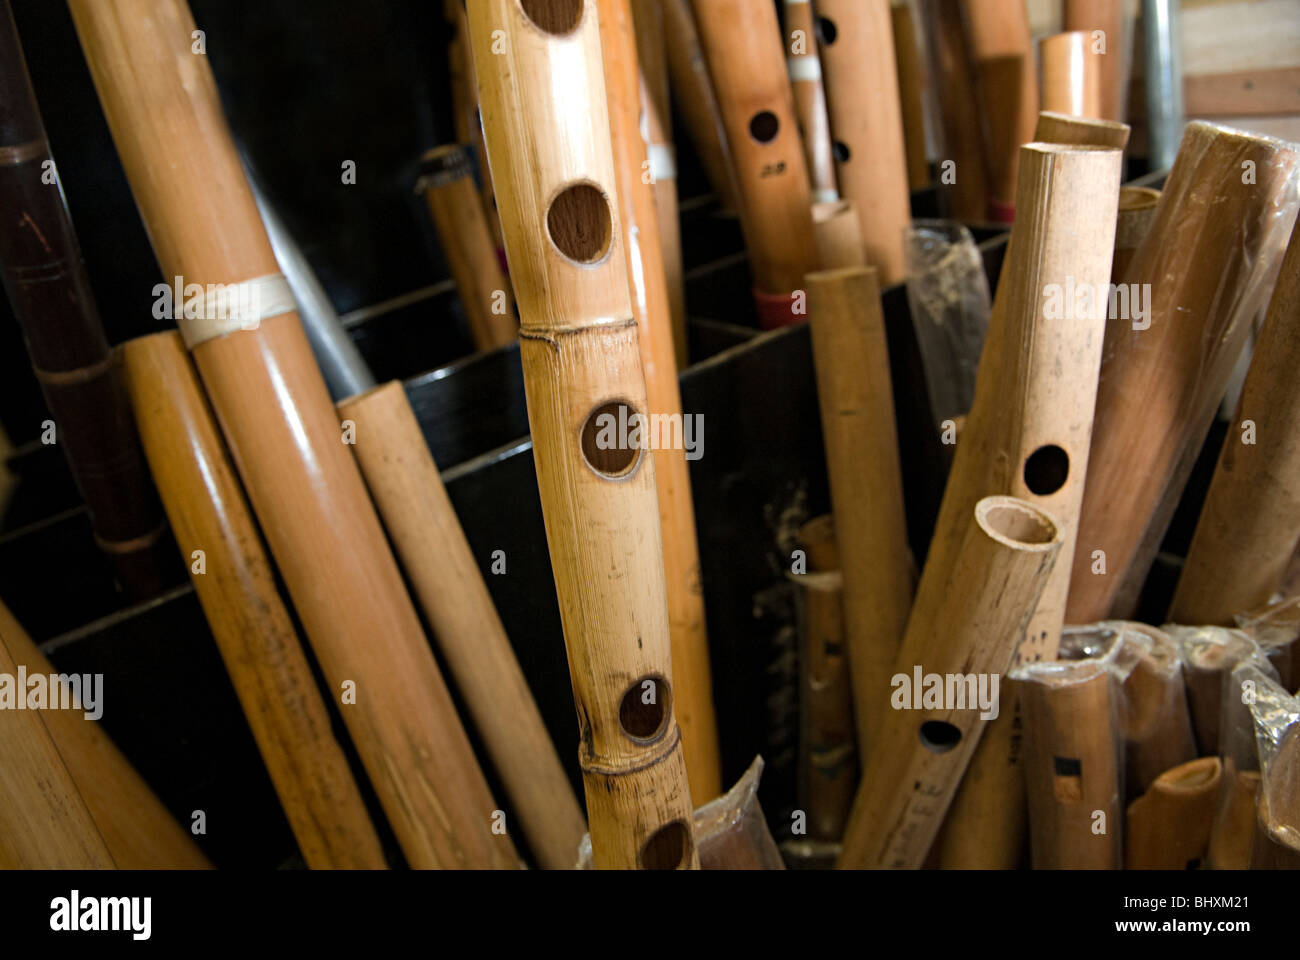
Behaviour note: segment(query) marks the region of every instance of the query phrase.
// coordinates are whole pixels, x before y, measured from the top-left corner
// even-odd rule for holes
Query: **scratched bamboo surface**
[[[509,837],[491,833],[495,804],[452,703],[352,456],[341,440],[340,425],[296,314],[287,311],[190,347],[252,506],[332,692],[356,694],[340,710],[408,862],[415,867],[515,867],[519,863]],[[124,167],[164,275],[199,284],[236,284],[276,274],[278,269],[232,141],[207,61],[190,51],[195,24],[184,0],[72,0],[73,18]]]

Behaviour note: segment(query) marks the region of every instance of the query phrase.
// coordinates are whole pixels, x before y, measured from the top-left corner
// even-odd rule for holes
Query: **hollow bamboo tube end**
[[[1041,111],[1038,117],[1033,137],[1035,141],[1069,144],[1105,146],[1120,149],[1126,148],[1132,128],[1122,122],[1091,117],[1080,117],[1054,111]]]

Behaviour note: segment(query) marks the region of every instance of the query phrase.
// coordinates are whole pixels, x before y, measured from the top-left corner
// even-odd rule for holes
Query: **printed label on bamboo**
[[[704,452],[704,418],[702,414],[667,414],[655,413],[647,416],[635,411],[629,411],[627,404],[619,404],[617,412],[601,412],[595,418],[596,433],[595,444],[600,450],[653,450],[676,449],[684,450],[688,461],[700,460]]]
[[[912,676],[901,672],[892,676],[891,685],[894,689],[890,699],[891,706],[897,710],[953,711],[958,710],[980,710],[980,720],[995,720],[999,713],[1000,674],[925,674],[919,665],[913,668]]]
[[[17,674],[0,673],[0,710],[81,710],[86,719],[98,720],[103,714],[103,674],[28,674],[25,665],[18,665]]]
[[[56,897],[50,901],[51,912],[50,927],[52,931],[69,932],[90,931],[103,932],[122,931],[131,933],[134,940],[150,940],[152,904],[151,897],[81,897],[78,890],[73,889],[68,897]]]

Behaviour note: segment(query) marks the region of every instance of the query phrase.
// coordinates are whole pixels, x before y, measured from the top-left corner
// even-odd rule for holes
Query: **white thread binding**
[[[675,158],[673,149],[665,144],[647,144],[647,158],[650,164],[649,169],[653,180],[671,180],[676,178]]]
[[[792,82],[811,81],[818,81],[822,79],[822,74],[819,57],[810,55],[794,57],[788,58],[789,76]]]

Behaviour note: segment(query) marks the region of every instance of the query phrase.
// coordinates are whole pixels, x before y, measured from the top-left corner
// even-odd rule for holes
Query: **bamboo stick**
[[[1259,653],[1258,647],[1249,635],[1239,630],[1215,627],[1186,627],[1166,624],[1164,630],[1180,644],[1187,700],[1199,752],[1203,755],[1220,753],[1221,708],[1224,679],[1241,661]]]
[[[648,407],[636,326],[629,297],[595,1],[559,5],[490,0],[470,9],[470,28],[488,145],[521,316],[521,351],[539,485],[579,720],[580,749],[595,867],[697,868],[698,860],[681,735],[674,716],[675,698],[660,530],[656,510],[656,463],[626,437],[608,437],[608,417],[645,413]],[[493,54],[493,32],[504,31],[505,53]]]
[[[1207,867],[1218,870],[1249,869],[1257,821],[1257,800],[1261,774],[1257,771],[1236,771],[1231,758],[1225,758],[1222,777],[1223,785],[1218,811],[1212,829],[1208,846]]]
[[[1126,148],[1130,135],[1129,125],[1113,121],[1089,117],[1072,116],[1062,113],[1043,110],[1039,114],[1034,133],[1034,141],[1065,144],[1103,146],[1122,150]]]
[[[1121,640],[1127,644],[1126,658],[1131,664],[1123,685],[1125,707],[1124,724],[1126,767],[1125,780],[1128,797],[1134,797],[1148,789],[1163,772],[1194,759],[1197,753],[1177,644],[1168,634],[1146,625],[1121,622],[1106,625],[1121,632]]]
[[[1076,289],[1095,291],[1108,283],[1121,159],[1117,150],[1033,143],[1022,148],[1020,190],[1016,201],[1023,214],[1016,226],[995,299],[976,383],[975,401],[959,442],[916,600],[919,609],[940,603],[947,590],[969,512],[978,498],[990,491],[1021,497],[1052,512],[1059,524],[1066,557],[1072,552],[1091,435],[1091,412],[1101,351],[1105,303],[1068,300]],[[1023,843],[1024,808],[1017,769],[1014,707],[1010,702],[991,726],[987,744],[975,754],[968,779],[953,805],[940,859],[947,866],[1013,867]],[[1068,570],[1064,561],[1053,572],[1015,657],[1016,662],[1054,658],[1061,630]],[[997,800],[982,799],[982,790],[996,790]],[[1060,296],[1053,309],[1048,294],[1054,290]]]
[[[816,267],[816,242],[811,213],[811,190],[781,45],[775,7],[769,0],[712,0],[694,4],[698,27],[732,151],[760,323],[767,329],[803,321],[803,315],[794,313],[804,276]]]
[[[939,180],[940,188],[947,196],[950,216],[964,222],[980,222],[986,218],[990,178],[984,144],[984,133],[977,109],[972,109],[972,92],[976,90],[976,72],[966,42],[963,26],[963,11],[960,0],[925,0],[923,21],[928,31],[927,49],[935,90],[934,101],[939,105],[943,140]]]
[[[33,371],[55,425],[54,439],[62,450],[86,505],[96,545],[108,556],[126,595],[141,600],[161,590],[168,545],[160,505],[150,482],[132,420],[111,355],[51,153],[8,0],[0,11],[0,87],[5,91],[4,122],[0,124],[0,210],[7,226],[0,233],[0,275],[25,341]]]
[[[892,4],[890,9],[901,105],[909,190],[914,191],[930,186],[930,173],[926,142],[924,107],[925,74],[923,70],[911,5],[906,0]]]
[[[813,199],[816,203],[831,203],[839,199],[829,119],[812,0],[784,0],[786,41],[788,47],[787,64],[811,183]]]
[[[1295,216],[1296,150],[1282,142],[1200,122],[1189,125],[1178,160],[1167,181],[1147,235],[1124,275],[1123,287],[1130,300],[1126,311],[1121,300],[1109,321],[1095,413],[1094,444],[1069,591],[1067,620],[1077,623],[1130,615],[1258,308],[1264,306]],[[1133,309],[1134,296],[1143,297],[1141,317]]]
[[[1239,614],[1235,618],[1237,626],[1249,634],[1258,644],[1278,673],[1280,683],[1287,691],[1294,692],[1300,690],[1300,596],[1293,596],[1285,600]]]
[[[471,336],[478,351],[488,351],[515,342],[518,332],[511,288],[502,270],[478,193],[475,188],[469,159],[461,145],[447,144],[426,152],[420,159],[420,178],[415,190],[423,194],[467,316]]]
[[[814,361],[843,584],[844,625],[853,695],[854,716],[860,755],[869,759],[876,745],[892,675],[911,607],[913,575],[907,536],[890,373],[880,293],[874,267],[856,267],[808,274],[807,281]]]
[[[819,257],[823,270],[833,270],[842,268],[867,266],[866,248],[862,238],[861,223],[855,207],[850,201],[840,200],[834,202],[814,204],[813,209],[814,227]]]
[[[629,294],[637,327],[645,380],[646,400],[651,414],[682,418],[681,399],[672,342],[672,321],[659,246],[654,197],[640,176],[646,156],[646,144],[638,135],[637,59],[628,0],[596,0],[601,22],[604,71],[624,251],[628,257]],[[688,777],[696,807],[723,793],[704,604],[699,582],[699,558],[686,452],[669,436],[653,449],[668,608],[676,717],[682,736]]]
[[[1070,31],[1043,38],[1038,45],[1041,64],[1041,78],[1040,101],[1042,110],[1078,117],[1101,117],[1101,75],[1098,55],[1091,52],[1092,38],[1082,31]]]
[[[522,830],[539,863],[547,869],[572,869],[585,827],[583,816],[525,679],[401,384],[394,381],[338,404],[339,416],[356,424],[356,456],[398,554],[457,686],[522,826]]]
[[[382,849],[344,755],[332,732],[330,719],[289,616],[279,596],[270,564],[179,335],[172,331],[130,341],[120,349],[126,381],[145,448],[184,561],[251,730],[304,858],[310,868],[385,868]],[[195,572],[194,555],[202,555],[203,571]]]
[[[1097,56],[1100,75],[1100,88],[1099,117],[1115,121],[1125,121],[1131,39],[1131,30],[1126,10],[1127,0],[1064,0],[1063,29],[1067,31],[1084,31]]]
[[[1080,661],[1042,662],[1027,664],[1012,673],[1024,716],[1024,772],[1028,803],[1032,861],[1034,869],[1119,869],[1122,864],[1123,802],[1121,782],[1118,686],[1108,664],[1094,658]]]
[[[1220,453],[1214,476],[1167,617],[1179,623],[1232,624],[1234,615],[1267,602],[1280,587],[1300,535],[1300,383],[1300,331],[1295,320],[1300,313],[1300,231],[1293,231],[1237,408]]]
[[[1130,869],[1157,869],[1182,870],[1198,866],[1207,854],[1223,766],[1218,757],[1207,757],[1193,760],[1170,769],[1156,779],[1145,793],[1128,806],[1125,829],[1125,868]]]
[[[663,0],[665,42],[672,90],[682,118],[723,212],[742,213],[731,154],[722,117],[700,41],[690,0]]]
[[[948,594],[935,607],[916,605],[894,668],[906,679],[919,674],[995,676],[1005,670],[1045,583],[1062,542],[1060,529],[1047,514],[1027,502],[1009,497],[986,497],[976,505],[958,556]],[[853,805],[839,867],[920,867],[987,722],[979,707],[960,698],[939,709],[906,709],[921,702],[919,689],[909,704],[906,684],[894,692],[875,747],[867,755],[863,781]]]
[[[869,264],[878,268],[882,288],[904,280],[904,233],[911,217],[903,122],[888,0],[818,0],[817,11],[835,37],[827,37],[821,51],[840,190],[858,209]]]
[[[1160,191],[1151,188],[1135,187],[1122,187],[1120,193],[1117,220],[1115,251],[1112,269],[1112,282],[1117,284],[1121,282],[1137,250],[1141,245],[1151,227],[1159,201]]]
[[[518,865],[510,838],[492,834],[494,804],[412,606],[355,463],[341,440],[339,423],[283,285],[223,117],[210,68],[189,49],[195,24],[183,0],[72,0],[70,8],[112,132],[165,276],[224,286],[209,298],[216,301],[181,325],[249,497],[329,685],[345,699],[340,710],[408,862],[415,867],[512,867]]]
[[[793,577],[802,592],[801,640],[800,807],[807,812],[809,839],[835,842],[842,836],[858,781],[859,769],[854,737],[852,691],[845,647],[842,596],[843,581],[831,515],[822,515],[802,525],[797,540],[807,553],[808,571]]]
[[[1037,76],[1025,3],[1002,0],[969,0],[965,6],[965,21],[967,37],[975,67],[978,92],[984,124],[984,139],[991,191],[989,213],[994,220],[1009,222],[1014,215],[1021,145],[1031,140],[1039,109]]]

